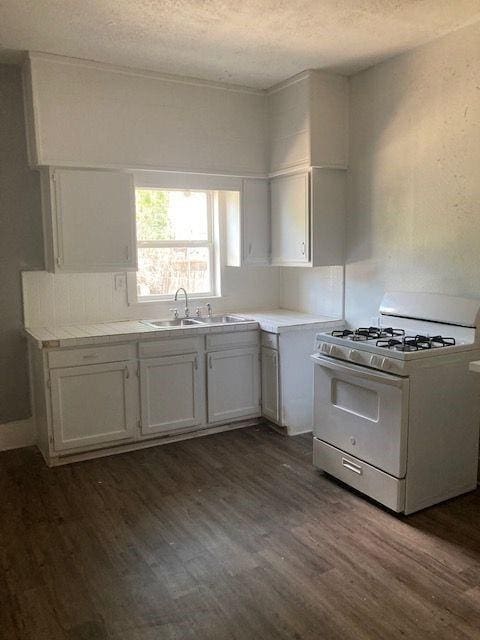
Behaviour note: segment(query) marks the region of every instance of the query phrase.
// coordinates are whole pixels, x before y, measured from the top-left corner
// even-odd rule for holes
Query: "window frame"
[[[176,191],[184,192],[188,191],[206,193],[207,209],[207,240],[137,240],[136,244],[137,253],[141,248],[181,248],[200,247],[207,248],[209,253],[209,265],[210,287],[208,291],[189,293],[189,299],[211,298],[216,296],[216,285],[217,281],[216,266],[216,246],[214,234],[214,220],[216,204],[216,191],[209,189],[186,187],[174,187],[149,184],[140,181],[134,185],[135,193],[137,190]],[[162,302],[171,300],[174,293],[150,295],[139,295],[137,283],[138,268],[129,278],[127,275],[127,286],[129,293],[129,302],[132,297],[132,302],[142,303],[155,302]],[[137,224],[135,207],[135,227]]]

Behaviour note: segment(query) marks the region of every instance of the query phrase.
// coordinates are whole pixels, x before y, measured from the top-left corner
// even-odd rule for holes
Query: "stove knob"
[[[356,362],[354,361],[359,362],[361,359],[361,355],[359,351],[352,349],[349,352],[348,356],[351,361]]]
[[[369,362],[370,366],[374,367],[378,366],[378,362],[379,358],[375,355],[372,355],[370,358]]]
[[[331,345],[330,345],[327,343],[322,343],[321,346],[321,352],[325,354],[329,354],[331,350]]]

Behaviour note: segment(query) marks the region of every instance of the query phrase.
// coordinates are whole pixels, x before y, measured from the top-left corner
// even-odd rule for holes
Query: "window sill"
[[[143,307],[162,304],[171,304],[175,303],[173,296],[170,298],[158,299],[150,300],[146,299],[144,300],[128,301],[128,307]],[[210,301],[223,299],[227,296],[221,295],[214,295],[202,297],[188,296],[189,303],[191,301],[205,302],[205,304]],[[183,299],[179,300],[181,301],[176,301],[177,303],[183,301]]]

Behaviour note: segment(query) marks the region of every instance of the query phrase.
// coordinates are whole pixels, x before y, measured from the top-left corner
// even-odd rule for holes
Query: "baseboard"
[[[0,451],[2,451],[29,446],[36,444],[36,433],[33,418],[28,418],[28,419],[0,424]]]

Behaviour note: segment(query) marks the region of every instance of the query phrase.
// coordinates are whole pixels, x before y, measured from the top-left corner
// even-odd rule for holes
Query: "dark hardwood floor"
[[[0,640],[161,640],[165,639],[228,640],[309,639],[313,640],[480,639],[480,495],[479,491],[406,518],[393,515],[315,471],[311,465],[311,439],[305,436],[287,439],[264,426],[246,429],[48,470],[35,448],[0,453]]]

